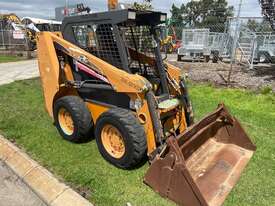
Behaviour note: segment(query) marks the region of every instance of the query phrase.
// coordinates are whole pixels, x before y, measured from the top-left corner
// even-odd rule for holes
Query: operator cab
[[[154,85],[156,95],[168,94],[167,80],[160,50],[160,30],[158,25],[165,23],[167,17],[165,13],[150,11],[142,11],[130,9],[126,9],[122,10],[117,10],[99,13],[88,14],[80,16],[67,17],[63,20],[62,29],[63,38],[116,67],[132,74],[138,74],[144,77]]]

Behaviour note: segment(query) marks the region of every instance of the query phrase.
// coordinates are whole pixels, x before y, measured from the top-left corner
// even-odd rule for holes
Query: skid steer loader
[[[53,120],[61,136],[70,141],[77,142],[94,135],[101,155],[112,164],[122,169],[135,168],[147,155],[151,165],[143,181],[164,197],[168,198],[180,205],[191,206],[220,206],[237,181],[256,148],[244,131],[237,119],[231,116],[227,110],[222,104],[211,114],[194,125],[192,107],[188,94],[185,78],[180,69],[163,61],[160,50],[159,25],[166,21],[166,13],[126,9],[68,17],[63,20],[61,33],[41,32],[38,39],[38,50],[39,66],[44,94],[46,109]]]

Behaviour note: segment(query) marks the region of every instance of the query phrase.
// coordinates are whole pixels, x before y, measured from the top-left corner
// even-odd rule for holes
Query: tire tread
[[[92,123],[91,115],[83,100],[80,98],[76,96],[64,96],[57,100],[54,106],[55,125],[56,124],[57,126],[57,121],[58,121],[56,116],[58,111],[56,111],[56,107],[60,105],[64,105],[68,107],[72,110],[74,116],[75,116],[74,120],[77,122],[73,124],[77,126],[77,134],[75,134],[72,138],[68,139],[73,142],[80,142],[85,139],[90,137],[89,136],[91,135],[91,131],[93,126],[93,121]],[[62,132],[61,131],[61,135],[66,139],[62,134]]]
[[[119,108],[113,108],[102,114],[99,118],[98,122],[101,123],[107,118],[111,118],[111,119],[119,121],[124,127],[128,134],[132,139],[133,145],[133,151],[132,158],[127,162],[121,165],[115,165],[121,168],[127,169],[135,166],[139,163],[141,162],[145,155],[147,150],[147,146],[146,135],[143,127],[138,121],[137,117],[130,111],[125,109]],[[99,136],[99,131],[97,131],[95,136]],[[96,126],[96,130],[97,130],[98,126]]]

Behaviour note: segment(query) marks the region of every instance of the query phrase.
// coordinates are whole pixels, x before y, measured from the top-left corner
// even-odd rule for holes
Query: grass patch
[[[48,168],[65,181],[77,188],[84,188],[90,191],[91,195],[89,200],[99,206],[108,206],[125,205],[128,201],[134,206],[165,206],[174,205],[173,203],[162,198],[148,187],[142,183],[143,176],[148,167],[148,163],[136,170],[128,171],[117,169],[102,159],[97,149],[95,141],[83,144],[73,144],[63,140],[60,137],[44,109],[43,99],[40,86],[40,81],[36,79],[17,82],[0,87],[0,133],[2,133],[11,139],[15,139],[18,145],[22,146],[33,158]],[[259,206],[267,206],[274,205],[275,201],[275,181],[274,181],[275,171],[275,97],[271,95],[256,94],[242,90],[230,89],[217,89],[210,86],[202,85],[192,85],[190,90],[197,118],[200,118],[209,112],[214,110],[219,102],[225,102],[229,107],[233,114],[239,118],[248,132],[258,149],[240,181],[226,201],[225,206],[244,206],[248,205]]]
[[[21,58],[16,56],[4,56],[0,55],[0,63],[12,62],[19,61],[23,58]]]
[[[272,92],[272,87],[271,86],[267,86],[262,88],[261,89],[261,94],[271,94]]]

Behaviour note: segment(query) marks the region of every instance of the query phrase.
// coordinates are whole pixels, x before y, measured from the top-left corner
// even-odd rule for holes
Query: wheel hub
[[[106,151],[113,157],[118,159],[122,157],[125,153],[125,144],[122,136],[118,129],[111,125],[107,125],[103,127],[101,134],[102,143]]]
[[[61,108],[58,113],[58,118],[59,124],[64,133],[68,135],[72,135],[74,131],[74,125],[73,120],[71,115],[65,108]]]

